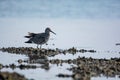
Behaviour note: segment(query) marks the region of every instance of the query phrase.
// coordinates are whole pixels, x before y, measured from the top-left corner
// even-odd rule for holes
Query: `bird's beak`
[[[56,35],[56,33],[52,31],[51,32]]]

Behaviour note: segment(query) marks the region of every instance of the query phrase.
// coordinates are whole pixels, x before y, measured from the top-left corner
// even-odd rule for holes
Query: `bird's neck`
[[[45,31],[46,34],[50,34],[50,32],[49,31]]]

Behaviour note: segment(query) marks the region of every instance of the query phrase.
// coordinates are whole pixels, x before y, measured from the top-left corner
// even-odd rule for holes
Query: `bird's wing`
[[[30,41],[34,41],[32,42],[36,43],[40,44],[45,42],[45,36],[46,38],[45,33],[40,33],[38,34],[37,34],[33,37],[30,38]]]
[[[38,34],[39,33],[34,33],[28,32],[29,37],[30,36],[34,36]]]
[[[40,33],[35,36],[40,39],[41,38],[45,38],[46,36],[46,34],[44,33]]]

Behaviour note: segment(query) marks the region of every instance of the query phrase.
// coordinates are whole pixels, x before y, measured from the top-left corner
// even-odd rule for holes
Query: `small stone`
[[[23,62],[22,59],[19,59],[18,62],[19,63],[21,64]]]
[[[0,69],[4,68],[3,67],[2,63],[1,65],[0,63]]]

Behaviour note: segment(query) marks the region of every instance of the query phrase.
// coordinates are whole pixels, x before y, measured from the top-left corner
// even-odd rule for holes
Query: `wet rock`
[[[0,49],[1,51],[15,54],[24,54],[30,56],[28,55],[35,54],[41,56],[45,55],[50,57],[53,56],[60,54],[62,54],[66,55],[66,53],[69,54],[73,54],[73,55],[77,53],[78,52],[82,53],[89,52],[93,53],[97,51],[93,50],[89,50],[81,49],[79,50],[74,47],[64,50],[56,48],[57,49],[45,49],[43,48],[41,49],[29,47],[21,47],[15,48],[17,47],[12,47],[4,48],[4,47]]]
[[[68,59],[68,64],[71,64],[72,62],[72,60],[70,59]]]
[[[97,51],[93,50],[88,50],[88,52],[95,53]]]
[[[101,75],[101,74],[108,77],[115,77],[116,75],[120,75],[120,58],[103,59],[95,59],[90,57],[88,58],[84,57],[80,57],[80,55],[78,58],[74,59],[63,60],[61,59],[51,59],[50,61],[48,57],[52,57],[59,54],[65,54],[63,55],[70,54],[74,54],[72,55],[79,53],[86,53],[84,52],[94,53],[97,51],[95,50],[89,50],[81,49],[79,50],[74,47],[64,50],[56,48],[57,49],[44,49],[42,48],[41,50],[36,48],[24,47],[14,48],[16,47],[10,47],[6,48],[1,48],[0,50],[11,53],[22,54],[24,54],[28,56],[28,60],[23,60],[19,59],[18,62],[19,63],[21,64],[19,65],[12,64],[8,65],[2,65],[1,63],[0,68],[0,69],[4,68],[8,68],[8,67],[13,69],[17,68],[24,69],[32,69],[41,68],[47,70],[49,70],[50,69],[49,64],[54,64],[58,65],[58,66],[63,64],[63,63],[67,64],[71,64],[75,66],[71,66],[71,68],[66,69],[72,72],[72,75],[66,74],[61,74],[63,73],[56,75],[59,77],[72,77],[73,79],[74,80],[90,80],[91,77],[96,77]],[[41,66],[38,66],[32,65],[30,64],[35,64],[33,63],[41,64]],[[22,63],[25,62],[29,64],[31,65],[24,65],[20,63]]]
[[[19,59],[18,62],[20,64],[24,61],[21,59]]]
[[[88,51],[84,49],[80,49],[82,50],[79,50],[79,52],[84,53]]]
[[[0,74],[0,80],[5,80],[4,76]]]
[[[0,80],[29,80],[22,75],[15,72],[12,73],[8,72],[0,72]]]
[[[67,77],[71,77],[71,75],[65,74],[64,74],[61,73],[56,76],[60,77],[64,77],[62,78]]]
[[[2,63],[1,65],[0,63],[0,69],[4,68],[3,67]]]
[[[73,55],[77,52],[79,51],[75,48],[73,47],[67,50],[68,52],[73,54]]]
[[[70,68],[66,69],[73,72],[73,75],[72,76],[74,80],[90,80],[90,77],[94,77],[92,76],[96,77],[101,75],[102,74],[108,77],[115,77],[116,75],[120,75],[120,61],[118,59],[120,58],[105,59],[97,59],[89,58],[81,57],[76,58],[78,59],[76,59],[70,60],[72,59],[67,60],[63,60],[61,61],[66,63],[66,61],[67,61],[68,64],[74,63],[76,66],[74,67],[73,65],[72,68]],[[61,76],[63,76],[62,74]]]
[[[38,67],[34,65],[24,65],[22,64],[18,66],[20,69],[36,69]]]
[[[49,70],[50,69],[49,64],[50,63],[46,63],[42,65],[41,68],[47,70]]]
[[[15,69],[16,67],[16,65],[15,64],[11,64],[8,66],[12,69]]]
[[[118,77],[120,78],[120,74]]]

